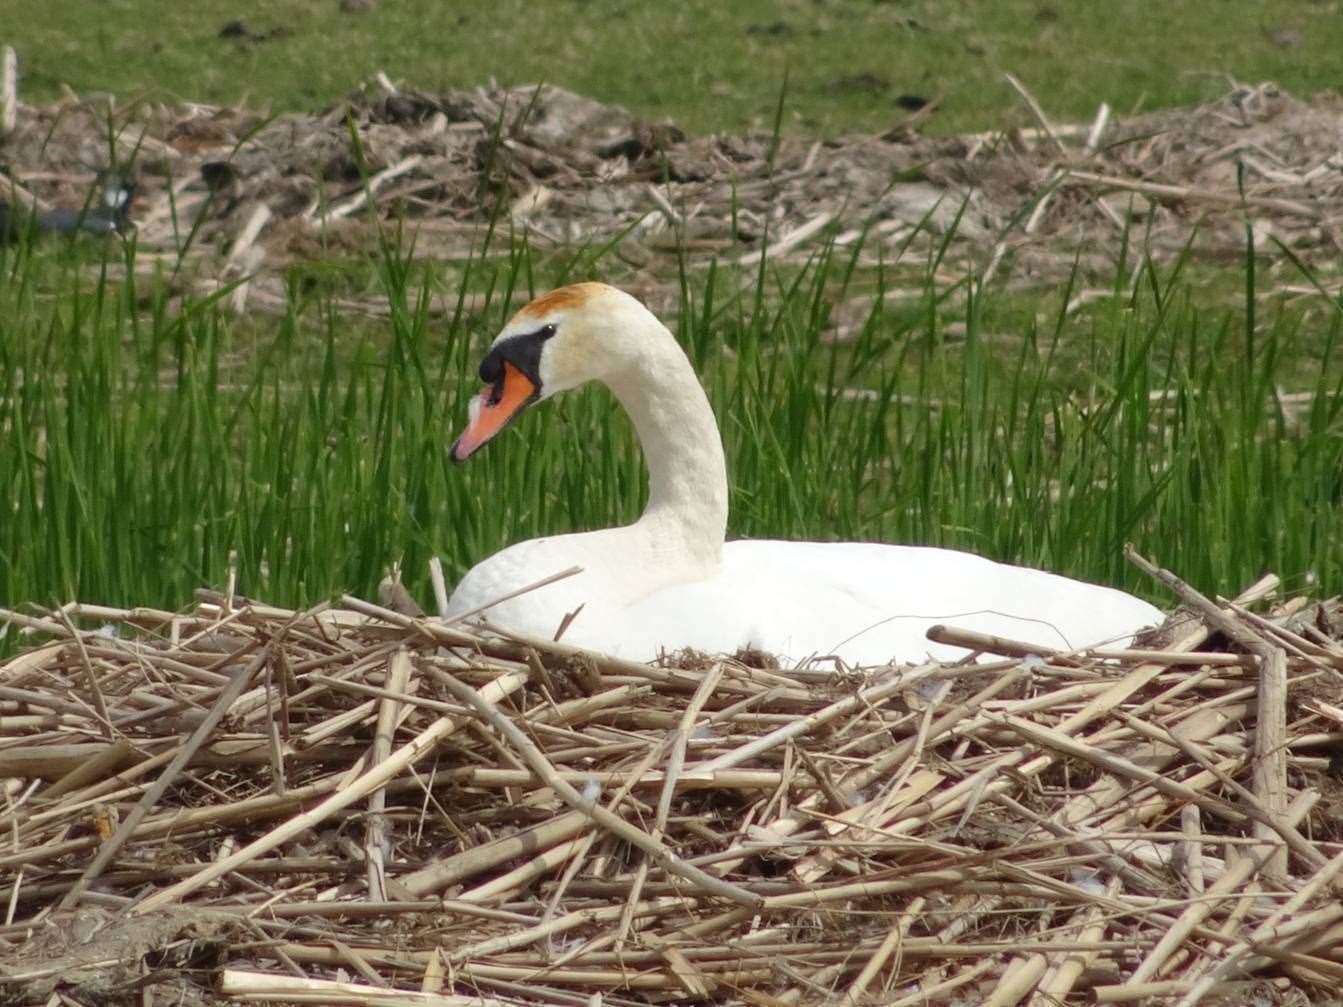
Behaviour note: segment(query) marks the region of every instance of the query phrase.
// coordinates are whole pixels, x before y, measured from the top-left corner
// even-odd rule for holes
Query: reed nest
[[[449,623],[351,597],[300,612],[208,591],[185,613],[81,605],[0,613],[25,648],[0,665],[0,778],[4,778],[0,1003],[271,1003],[462,1005],[817,1004],[1308,1003],[1343,981],[1343,708],[1343,603],[1276,596],[1277,578],[1266,577],[1229,602],[1211,600],[1132,553],[1182,604],[1137,650],[1028,653],[1007,640],[969,638],[981,661],[849,669],[830,659],[782,669],[755,653],[720,660],[686,653],[643,665],[466,623]]]
[[[0,199],[38,208],[85,206],[100,170],[135,175],[140,183],[130,217],[136,231],[136,269],[151,277],[168,265],[183,294],[227,288],[234,310],[284,312],[292,294],[284,271],[298,261],[368,250],[377,225],[413,235],[416,257],[459,263],[479,258],[485,233],[523,235],[539,251],[607,247],[636,273],[642,296],[656,301],[676,287],[683,263],[806,262],[824,243],[861,248],[865,264],[911,263],[911,276],[892,278],[891,296],[923,294],[923,263],[935,259],[947,284],[971,276],[1051,289],[1074,273],[1108,275],[1134,247],[1162,262],[1191,254],[1219,263],[1244,259],[1249,224],[1256,251],[1272,252],[1275,241],[1324,273],[1323,283],[1333,291],[1343,193],[1338,146],[1343,110],[1336,96],[1302,101],[1269,83],[1234,87],[1217,102],[1120,119],[1102,102],[1090,123],[1056,124],[1023,84],[1009,77],[1022,100],[1021,122],[978,134],[926,136],[937,109],[931,104],[880,133],[828,139],[764,134],[698,136],[550,85],[426,92],[379,76],[359,92],[321,112],[268,115],[265,110],[74,96],[46,105],[15,103],[15,127],[0,143]],[[1269,279],[1288,296],[1318,293],[1283,257],[1284,276]],[[387,314],[385,298],[350,294],[338,306],[372,315]],[[430,311],[456,311],[456,293],[430,299]],[[1082,289],[1083,302],[1115,294]]]

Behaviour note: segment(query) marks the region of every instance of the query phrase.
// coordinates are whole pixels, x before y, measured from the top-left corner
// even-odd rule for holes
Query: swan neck
[[[637,335],[639,349],[630,365],[606,382],[631,419],[644,452],[649,478],[649,500],[639,523],[666,549],[673,549],[692,562],[705,567],[718,564],[726,533],[728,500],[726,468],[719,429],[707,396],[683,350],[668,330],[650,314],[647,330]]]

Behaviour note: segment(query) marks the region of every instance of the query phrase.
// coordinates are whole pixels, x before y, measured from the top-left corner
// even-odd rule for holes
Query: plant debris
[[[84,206],[98,171],[135,171],[141,186],[132,216],[145,269],[186,256],[210,284],[245,282],[231,292],[234,308],[285,309],[284,267],[315,255],[370,247],[370,225],[405,227],[420,258],[464,261],[477,253],[489,228],[521,234],[539,248],[606,245],[642,275],[674,284],[679,262],[801,260],[826,240],[842,247],[863,243],[863,262],[920,266],[935,254],[949,282],[969,276],[1052,287],[1074,272],[1109,275],[1132,246],[1161,260],[1187,253],[1222,261],[1244,257],[1247,221],[1257,250],[1281,243],[1302,263],[1330,266],[1336,259],[1343,206],[1343,106],[1335,96],[1302,102],[1272,85],[1238,86],[1215,103],[1115,120],[1103,104],[1093,123],[1057,127],[1015,79],[1032,126],[937,138],[919,132],[936,110],[937,99],[912,98],[908,117],[883,134],[825,141],[786,136],[689,136],[669,122],[653,122],[554,86],[486,87],[435,94],[398,86],[381,73],[367,88],[323,112],[270,116],[253,109],[75,97],[44,106],[18,105],[16,127],[0,144],[8,201],[42,210]],[[387,309],[371,299],[349,305],[380,315]],[[835,86],[874,86],[855,77]],[[1303,279],[1292,292],[1314,293]]]
[[[1309,1004],[1343,977],[1343,780],[1343,603],[1274,598],[1276,577],[1218,604],[1133,555],[1183,603],[1160,631],[1131,650],[1031,653],[1008,642],[941,630],[999,661],[853,669],[821,657],[797,669],[680,654],[656,665],[623,661],[487,627],[455,624],[346,597],[299,613],[209,591],[186,613],[80,605],[0,613],[27,648],[0,664],[5,849],[0,852],[0,1003],[73,1003],[119,997],[187,1003],[260,1002],[457,1005],[1201,1003]]]

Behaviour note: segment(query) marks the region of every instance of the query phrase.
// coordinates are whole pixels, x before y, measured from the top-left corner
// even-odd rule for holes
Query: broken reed
[[[298,613],[208,591],[188,614],[82,605],[1,616],[28,630],[32,650],[0,664],[11,736],[0,757],[12,794],[0,823],[15,840],[0,854],[2,938],[25,939],[95,908],[128,916],[79,943],[35,941],[0,978],[0,994],[39,1000],[79,962],[81,975],[197,983],[244,1001],[466,1004],[463,993],[508,995],[515,1003],[578,1003],[596,991],[669,996],[752,991],[788,1003],[922,1003],[956,989],[976,1002],[1142,1001],[1161,992],[1191,1007],[1208,993],[1247,995],[1246,980],[1318,991],[1342,978],[1343,910],[1332,887],[1343,861],[1326,799],[1328,756],[1343,736],[1337,684],[1343,658],[1339,600],[1281,599],[1272,575],[1220,605],[1135,554],[1130,559],[1184,604],[1148,649],[1053,653],[974,666],[770,669],[701,658],[658,667],[580,652],[560,641],[501,636],[400,614],[351,596]],[[128,960],[122,927],[146,927]]]
[[[923,265],[889,261],[889,248],[859,243],[748,271],[690,266],[656,306],[688,349],[719,415],[731,468],[733,535],[872,540],[947,545],[1151,592],[1119,558],[1122,541],[1162,555],[1199,585],[1237,583],[1270,566],[1293,585],[1314,576],[1327,592],[1343,586],[1343,511],[1340,314],[1321,299],[1286,302],[1254,291],[1256,332],[1185,264],[1118,263],[1109,295],[1070,311],[1071,288],[1040,297],[956,280],[935,257]],[[405,248],[389,243],[372,263],[331,266],[366,272],[391,307],[389,322],[362,321],[338,309],[329,287],[294,287],[281,318],[233,318],[217,300],[174,290],[127,247],[0,249],[0,601],[86,599],[174,607],[199,583],[222,584],[233,552],[243,590],[304,605],[342,588],[368,592],[395,559],[417,578],[431,555],[443,556],[450,580],[477,559],[520,537],[629,521],[642,504],[642,468],[628,425],[603,392],[572,395],[536,410],[468,467],[450,467],[445,450],[463,419],[481,349],[521,299],[565,279],[623,275],[616,260],[587,251],[542,253],[496,239],[463,268],[413,262]],[[430,315],[431,289],[463,294],[456,313]]]

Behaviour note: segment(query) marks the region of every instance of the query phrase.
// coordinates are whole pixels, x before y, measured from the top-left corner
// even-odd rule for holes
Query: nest
[[[1185,602],[1143,649],[1025,654],[1008,640],[960,638],[996,661],[848,669],[831,660],[783,670],[754,655],[714,660],[683,653],[653,665],[619,661],[559,643],[429,619],[349,597],[299,613],[206,591],[188,613],[78,605],[1,616],[29,645],[0,666],[0,774],[5,780],[0,1002],[72,1004],[169,995],[177,1004],[221,1001],[452,1005],[824,1004],[1305,1002],[1343,980],[1343,788],[1338,777],[1343,741],[1343,607],[1338,600],[1262,605],[1277,585],[1269,576],[1229,603],[1214,603],[1150,566]]]
[[[1333,264],[1343,207],[1343,110],[1335,97],[1303,102],[1268,84],[1238,88],[1212,104],[1114,120],[1105,105],[1091,124],[1054,126],[1031,95],[1015,81],[1034,126],[935,138],[918,132],[935,108],[926,107],[881,135],[820,140],[762,135],[688,136],[672,123],[644,121],[624,110],[552,86],[492,87],[433,94],[396,86],[382,75],[365,90],[321,113],[268,116],[257,110],[199,105],[117,104],[105,96],[16,108],[16,126],[0,143],[6,174],[0,196],[42,208],[85,206],[98,171],[135,169],[141,183],[133,213],[141,266],[147,272],[186,257],[198,291],[230,282],[234,309],[286,310],[285,268],[297,260],[371,248],[370,223],[407,227],[418,257],[460,262],[479,256],[485,232],[513,230],[541,249],[608,245],[652,288],[675,287],[682,262],[808,259],[826,239],[844,247],[864,242],[864,263],[909,261],[915,273],[933,252],[946,281],[1000,275],[1026,285],[1053,286],[1076,268],[1108,277],[1136,238],[1158,260],[1191,252],[1218,261],[1243,259],[1248,218],[1257,249],[1280,242],[1305,263]],[[352,296],[338,306],[385,314],[381,298]],[[455,310],[456,292],[430,308]],[[922,274],[908,277],[911,294],[922,289]],[[1288,290],[1314,293],[1300,277]]]

